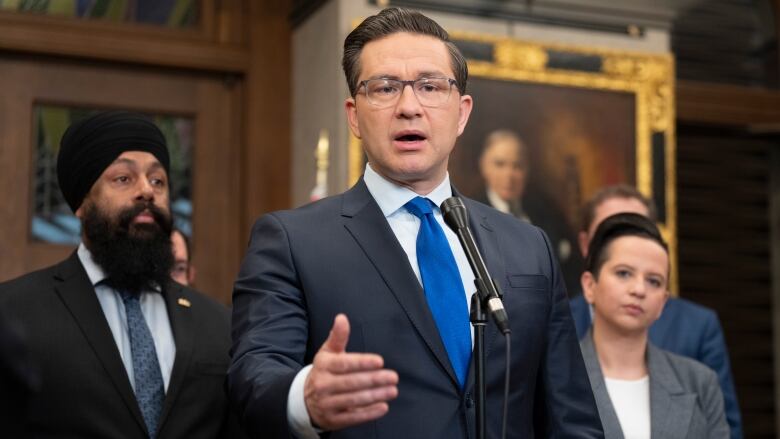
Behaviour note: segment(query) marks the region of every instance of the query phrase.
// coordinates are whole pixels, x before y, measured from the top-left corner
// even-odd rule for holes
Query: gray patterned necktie
[[[138,295],[120,292],[125,307],[132,357],[136,398],[151,438],[155,438],[165,395],[162,375],[152,336],[141,309]]]

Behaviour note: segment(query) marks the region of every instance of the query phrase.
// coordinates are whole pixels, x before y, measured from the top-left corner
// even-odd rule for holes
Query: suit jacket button
[[[474,407],[474,401],[472,397],[471,393],[466,393],[465,396],[465,404],[468,409],[469,407],[469,409]]]

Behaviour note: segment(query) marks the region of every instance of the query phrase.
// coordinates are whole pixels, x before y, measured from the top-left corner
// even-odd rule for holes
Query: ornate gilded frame
[[[461,32],[451,32],[451,36],[467,58],[471,77],[557,86],[631,93],[635,99],[635,179],[638,190],[655,201],[659,209],[659,225],[669,245],[671,264],[671,290],[676,296],[678,281],[677,271],[676,206],[674,107],[674,60],[669,54],[654,54],[547,43],[537,43],[508,38]],[[351,136],[349,148],[349,180],[352,184],[363,173],[364,159],[358,140]]]

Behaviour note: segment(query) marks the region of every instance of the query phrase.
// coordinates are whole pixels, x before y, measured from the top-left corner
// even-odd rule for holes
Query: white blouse
[[[613,379],[605,377],[605,381],[608,394],[613,405],[622,431],[625,439],[650,439],[651,429],[649,388],[649,377],[646,376],[638,380],[625,380]]]

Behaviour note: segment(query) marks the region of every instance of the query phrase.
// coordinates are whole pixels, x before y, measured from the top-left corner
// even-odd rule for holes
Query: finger
[[[318,368],[334,374],[340,374],[381,369],[384,364],[383,358],[377,354],[367,353],[342,353],[336,354],[328,352],[321,352],[315,359],[314,366]]]
[[[335,394],[365,390],[387,386],[394,386],[398,384],[398,376],[396,372],[388,369],[382,369],[382,370],[366,372],[359,372],[341,375],[329,376],[328,393]]]
[[[345,314],[339,314],[334,318],[334,323],[328,337],[321,347],[321,350],[333,353],[345,352],[347,343],[349,338],[350,328],[349,322]]]
[[[327,411],[338,412],[354,410],[364,407],[370,406],[378,403],[387,402],[396,398],[398,394],[398,390],[396,386],[386,386],[346,393],[342,393],[325,397],[318,401],[321,407],[327,407]]]
[[[395,386],[398,382],[398,376],[395,371],[387,370],[379,370],[381,371],[361,372],[343,375],[327,375],[317,376],[307,380],[304,389],[312,395],[329,395],[366,390],[388,386]]]
[[[382,402],[367,406],[358,408],[353,410],[341,412],[333,415],[330,418],[331,424],[335,426],[332,430],[339,429],[359,424],[377,419],[383,416],[389,411],[388,403]]]

